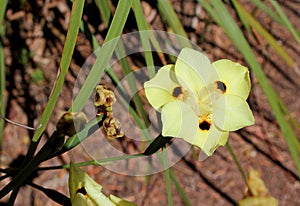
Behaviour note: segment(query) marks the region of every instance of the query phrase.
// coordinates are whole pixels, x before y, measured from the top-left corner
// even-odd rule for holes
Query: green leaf
[[[276,39],[265,29],[263,27],[246,9],[242,7],[242,5],[237,2],[239,1],[233,0],[232,1],[236,8],[243,17],[245,19],[246,19],[248,24],[249,24],[264,38],[285,61],[292,67],[296,66],[294,61],[284,49],[283,47],[279,45]]]
[[[85,83],[74,100],[72,106],[72,111],[81,111],[86,102],[89,98],[100,79],[105,69],[108,69],[108,64],[111,57],[116,47],[128,16],[131,6],[132,0],[126,1],[119,1],[111,24],[104,42],[104,45],[96,51],[97,58],[86,79]]]
[[[32,141],[37,143],[46,128],[47,124],[54,109],[56,103],[61,91],[62,87],[64,83],[65,76],[67,72],[71,62],[72,56],[74,50],[79,29],[81,20],[82,12],[83,12],[84,0],[76,0],[73,2],[73,6],[71,15],[69,28],[66,39],[63,51],[59,69],[58,74],[54,87],[52,91],[45,109],[39,122],[39,127],[34,134]]]
[[[174,33],[184,37],[184,39],[188,39],[187,35],[172,6],[169,0],[160,0],[158,1],[157,2],[157,6],[160,13],[162,17],[172,29]],[[189,41],[185,41],[181,38],[177,38],[179,45],[182,48],[187,47],[191,47],[191,45]]]
[[[139,0],[134,0],[133,3],[132,7],[138,27],[140,33],[141,43],[142,43],[143,49],[145,56],[146,64],[149,72],[149,76],[151,77],[155,75],[155,71],[153,67],[154,65],[153,57],[152,55],[150,41],[149,43],[150,38],[156,42],[157,43],[155,38],[151,31],[150,32],[150,27],[147,22],[144,15],[142,10],[141,1]],[[141,31],[146,31],[144,30],[149,30],[145,33],[148,35],[144,35],[144,32],[141,33]],[[154,44],[154,46],[159,46],[158,44]]]
[[[109,25],[109,21],[111,16],[111,12],[109,2],[109,0],[97,0],[95,1],[101,13],[101,15],[106,27],[110,26]]]
[[[283,24],[291,33],[294,37],[296,41],[297,41],[299,45],[300,43],[300,35],[298,31],[296,29],[291,23],[288,18],[285,14],[283,10],[282,10],[280,6],[277,2],[278,1],[271,1],[273,0],[270,1],[276,10],[279,15],[280,18],[282,22],[282,26]]]
[[[175,176],[171,171],[170,174],[171,179],[173,182],[176,188],[179,193],[179,194],[182,198],[186,206],[190,206],[192,205],[189,200],[189,199],[186,195],[183,189],[180,185]]]
[[[122,67],[122,70],[126,78],[129,85],[130,92],[133,94],[132,99],[133,101],[137,112],[142,119],[145,126],[141,128],[144,129],[146,125],[149,125],[148,117],[143,107],[143,104],[137,92],[138,91],[137,87],[136,82],[133,75],[130,73],[132,72],[131,67],[128,61],[125,56],[126,56],[126,52],[123,43],[120,41],[116,49],[116,54],[118,58],[119,60],[120,58],[120,63]]]
[[[165,177],[166,188],[167,192],[168,206],[172,206],[173,204],[172,195],[171,184],[171,180],[170,175],[171,171],[169,167],[168,166],[168,159],[166,149],[163,148],[163,155],[162,153],[163,160],[162,158],[163,165],[165,169],[164,171]]]
[[[262,0],[251,0],[252,3],[256,5],[256,6],[262,10],[271,17],[273,17],[271,18],[281,24],[283,24],[283,23],[281,19],[276,12],[275,12],[270,8],[271,7],[267,5],[265,1],[264,3]]]
[[[144,152],[143,155],[151,155],[158,151],[158,150],[162,148],[174,138],[172,137],[165,137],[160,134],[158,137],[156,137],[153,141],[147,148]]]
[[[7,4],[7,0],[3,0],[0,5],[0,115],[4,116],[5,118],[6,102],[5,94],[4,96],[6,85],[5,87],[6,80],[5,57],[2,42],[2,38],[4,34],[4,30],[3,21],[6,9]],[[5,122],[4,119],[0,118],[0,151],[2,151],[2,141],[3,137],[4,129]]]
[[[47,188],[42,187],[33,183],[29,183],[29,185],[41,191],[51,199],[57,203],[66,206],[71,206],[71,202],[70,199],[63,194],[55,190]]]

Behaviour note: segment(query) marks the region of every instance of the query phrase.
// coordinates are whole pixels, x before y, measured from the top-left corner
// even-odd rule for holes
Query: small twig
[[[10,120],[4,117],[0,114],[0,118],[1,118],[7,122],[14,125],[24,128],[30,130],[35,130],[39,128],[40,128],[40,126],[37,128],[30,127],[26,125],[16,122],[12,120]]]

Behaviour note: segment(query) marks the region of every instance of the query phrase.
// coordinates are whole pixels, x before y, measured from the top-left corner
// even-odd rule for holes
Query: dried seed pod
[[[103,129],[108,139],[112,139],[122,137],[124,136],[123,130],[122,132],[121,128],[121,124],[118,119],[114,118],[111,114],[111,116],[107,116],[105,120],[103,122]]]
[[[102,112],[112,111],[112,104],[116,102],[116,99],[114,93],[110,90],[106,89],[103,85],[98,85],[96,88],[96,93],[95,100],[94,104],[97,109],[98,109],[98,113],[104,113]]]
[[[263,181],[260,177],[259,172],[256,170],[251,169],[248,174],[246,180],[248,188],[248,191],[244,198],[239,202],[239,206],[249,206],[260,205],[277,206],[278,204],[278,200],[271,196],[270,196],[268,188],[265,185]]]

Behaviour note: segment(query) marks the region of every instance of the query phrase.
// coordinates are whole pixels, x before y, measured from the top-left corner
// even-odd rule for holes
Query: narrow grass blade
[[[262,10],[267,14],[274,20],[281,24],[283,24],[282,20],[281,19],[276,12],[275,12],[267,5],[266,4],[266,3],[261,0],[251,0],[252,3],[256,5],[256,6]],[[270,0],[272,1],[274,0]]]
[[[109,2],[109,0],[97,0],[95,1],[100,11],[101,15],[106,27],[108,28],[109,24],[109,21],[111,16],[111,12]]]
[[[166,21],[169,26],[170,26],[174,33],[182,36],[186,38],[186,39],[188,38],[186,33],[173,8],[169,1],[170,0],[161,0],[157,1],[157,6],[160,13],[162,17],[162,19]],[[178,38],[178,42],[181,48],[187,47],[191,47],[191,44],[187,41],[182,41],[182,39]]]
[[[122,98],[119,99],[120,103],[124,105],[126,107],[128,107],[129,112],[132,116],[135,122],[139,128],[145,128],[145,124],[144,123],[141,119],[137,112],[133,109],[131,105],[128,105],[128,101],[126,101],[124,97],[125,97],[125,90],[117,76],[115,74],[112,70],[109,69],[108,72],[110,76],[115,83],[117,86],[118,84],[118,89],[120,89],[121,96],[124,98]],[[152,140],[152,138],[148,130],[147,129],[143,129],[141,130],[143,138],[149,141],[150,140]]]
[[[131,155],[126,155],[115,157],[105,158],[98,160],[94,160],[78,163],[74,164],[80,167],[82,166],[95,165],[102,165],[110,163],[116,161],[126,160],[136,158],[142,157],[145,155],[141,154],[135,154]],[[60,169],[65,169],[70,168],[70,165],[68,164],[68,165],[52,166],[44,167],[40,167],[36,169],[39,171],[49,170]]]
[[[132,71],[130,66],[127,60],[125,55],[126,53],[123,43],[120,41],[116,49],[116,54],[118,58],[119,60],[120,58],[120,62],[124,74],[128,80],[128,82],[129,88],[132,94],[133,94],[132,99],[136,108],[137,112],[142,118],[144,122],[144,126],[143,129],[147,128],[145,126],[149,125],[151,123],[149,123],[147,115],[145,111],[144,112],[143,104],[137,92],[138,91],[136,83],[136,81],[131,73]]]
[[[155,75],[155,71],[153,67],[154,66],[153,55],[152,57],[151,47],[148,35],[147,36],[143,35],[140,35],[141,41],[143,48],[145,56],[146,63],[149,73],[150,78],[154,76]],[[150,27],[146,21],[145,17],[144,17],[140,0],[134,0],[133,3],[132,7],[138,27],[139,31],[144,30],[150,30]],[[153,35],[153,39],[155,39]]]
[[[276,12],[275,12],[261,0],[251,0],[255,5],[261,9],[266,13],[274,20],[281,24],[281,25],[286,27],[291,33],[294,37],[298,44],[300,44],[300,35],[299,33],[289,20],[280,6],[277,1],[271,0],[269,1],[273,6],[275,8]]]
[[[237,15],[238,13],[239,18],[245,27],[248,32],[251,33],[251,27],[247,19],[244,15],[243,11],[239,10],[241,9],[236,9]],[[232,2],[235,7],[235,1],[232,1]]]
[[[232,0],[233,3],[235,7],[239,14],[243,16],[247,23],[247,25],[249,24],[268,42],[270,46],[274,48],[274,49],[286,62],[289,65],[293,68],[295,67],[295,63],[294,61],[288,54],[284,49],[284,48],[279,45],[274,37],[265,29],[263,27],[258,21],[256,21],[254,17],[244,8],[242,6],[237,0]]]
[[[120,83],[120,81],[116,75],[113,70],[100,66],[109,61],[110,57],[107,52],[111,52],[115,51],[118,45],[119,41],[118,37],[121,35],[122,27],[123,29],[130,7],[130,3],[128,0],[125,7],[122,5],[118,6],[111,26],[112,32],[109,32],[107,39],[112,39],[111,41],[104,40],[108,43],[105,43],[101,49],[97,42],[94,48],[99,48],[96,52],[98,56],[102,58],[97,58],[96,62],[91,71],[86,81],[90,83],[84,84],[80,92],[82,96],[81,98],[84,96],[83,100],[79,98],[79,93],[74,101],[71,109],[74,111],[77,111],[81,109],[85,102],[85,99],[89,97],[87,93],[93,91],[94,87],[90,86],[94,84],[94,81],[96,85],[105,69],[107,69],[107,71],[110,76],[122,92],[124,92],[124,89]],[[145,128],[145,124],[141,120],[135,110],[129,105],[129,111],[133,117],[135,121],[140,128]],[[152,139],[148,131],[146,130],[142,130],[142,135],[148,140]],[[126,73],[130,72],[129,64],[122,61],[121,62],[126,69]],[[142,108],[141,103],[139,103],[139,110],[144,111]],[[140,100],[137,100],[137,97],[135,97],[135,102],[140,102]],[[114,28],[115,26],[118,30],[116,33]],[[130,81],[130,84],[134,84],[134,81]],[[131,85],[131,87],[134,91],[134,85]],[[147,119],[145,113],[143,119]],[[120,23],[119,19],[123,19]],[[110,36],[114,36],[117,37],[113,39],[114,38]],[[87,88],[91,89],[87,92]],[[125,1],[121,3],[125,4]],[[93,34],[91,38],[94,38]],[[112,50],[107,50],[109,48]],[[125,101],[121,100],[123,103]],[[106,47],[106,50],[103,48]],[[100,70],[96,69],[100,68]]]
[[[5,65],[5,59],[2,42],[1,40],[4,35],[4,29],[5,31],[3,24],[4,15],[6,10],[7,2],[7,0],[3,0],[0,6],[0,116],[1,114],[4,118],[5,117],[6,101],[4,93],[5,93],[5,84],[6,80]],[[0,152],[2,149],[2,144],[4,129],[5,122],[4,119],[0,118]]]
[[[150,32],[150,27],[146,20],[142,10],[141,1],[139,0],[134,0],[133,3],[132,7],[137,23],[143,49],[145,55],[145,59],[147,67],[149,74],[149,78],[151,78],[155,75],[155,71],[154,67],[155,65],[153,59],[151,46],[150,42],[151,42],[160,59],[163,64],[167,64],[163,54],[162,55],[162,50],[157,40],[152,32],[151,30]]]
[[[179,194],[182,198],[186,206],[192,206],[191,202],[190,202],[188,197],[186,195],[183,189],[180,185],[178,181],[172,171],[170,171],[170,175],[171,179],[173,182]]]
[[[1,38],[3,34],[4,36],[4,32],[3,21],[5,14],[8,0],[7,2],[7,0],[3,0],[1,1],[0,10],[0,34]]]
[[[286,108],[280,100],[276,92],[270,85],[267,79],[251,48],[249,44],[244,36],[242,32],[232,17],[223,3],[219,0],[214,0],[216,1],[211,1],[216,13],[219,15],[218,22],[235,45],[244,57],[250,66],[257,78],[263,90],[274,113],[280,128],[283,133],[292,156],[300,177],[300,145],[296,135],[288,121],[286,119],[285,113],[282,108],[282,107]],[[197,0],[201,3],[203,3],[203,0]]]
[[[33,136],[32,141],[26,155],[23,166],[28,163],[33,157],[41,137],[53,112],[56,103],[61,91],[64,81],[64,79],[69,67],[75,46],[78,33],[80,25],[82,13],[83,12],[84,0],[75,0],[73,2],[71,15],[69,28],[66,39],[61,60],[57,78],[54,85],[45,109],[39,121],[38,127]],[[19,190],[20,186],[24,180],[18,180],[17,176],[19,175],[19,178],[26,178],[22,173],[22,169],[19,174],[6,186],[7,192],[9,192],[10,188],[14,188],[14,192],[11,194],[15,194]],[[23,173],[30,172],[29,168],[27,172],[23,170]],[[46,152],[52,152],[51,151],[43,151]]]
[[[111,57],[118,42],[120,36],[123,29],[129,13],[132,4],[132,0],[126,1],[119,1],[118,5],[110,27],[104,42],[104,45],[96,51],[97,58],[86,80],[78,94],[74,100],[72,106],[72,111],[81,111],[84,105],[89,98],[95,88],[103,73],[108,68],[108,64]]]
[[[41,191],[42,192],[51,199],[57,203],[61,205],[67,206],[71,206],[71,202],[69,198],[63,194],[53,189],[47,188],[45,188],[39,185],[35,184],[31,182],[27,184],[29,185],[36,189]]]
[[[66,40],[63,51],[59,69],[57,78],[54,87],[52,91],[45,109],[39,122],[39,127],[34,134],[32,141],[37,142],[46,128],[48,122],[53,111],[63,85],[65,76],[68,70],[72,57],[73,52],[75,47],[77,37],[80,25],[82,13],[83,12],[84,0],[74,0],[73,3],[71,16],[70,21],[69,29],[67,35]]]
[[[298,44],[300,45],[300,35],[299,33],[291,23],[287,17],[284,12],[281,8],[277,1],[270,0],[272,1],[270,1],[271,3],[274,7],[279,15],[281,20],[282,20],[282,25],[284,25],[291,33],[294,37]]]
[[[94,51],[99,48],[99,46],[98,42],[96,38],[92,33],[89,28],[89,27],[88,23],[83,20],[81,22],[80,31],[84,33],[86,37],[89,41],[92,46],[92,47]]]
[[[132,116],[139,128],[145,128],[145,125],[143,121],[141,121],[140,117],[132,107],[131,105],[127,105],[126,104],[125,99],[123,99],[126,95],[125,96],[125,91],[121,84],[119,79],[113,69],[109,68],[107,71],[108,74],[115,84],[116,86],[117,84],[120,91],[121,95],[123,98],[119,100],[127,107],[128,106],[129,108],[129,112]],[[81,29],[84,33],[91,37],[89,39],[93,46],[94,51],[99,48],[100,48],[100,46],[96,40],[95,36],[90,32],[88,27],[86,26],[82,26]],[[145,55],[146,61],[148,68],[150,67],[149,72],[150,74],[152,70],[153,76],[154,74],[155,70],[150,68],[152,66],[148,66],[148,64],[153,65],[153,61],[152,54],[151,52],[147,53],[151,49],[147,47],[143,50],[145,50]],[[120,60],[121,64],[123,65],[122,68],[126,67],[127,75],[130,71],[130,68],[127,62]],[[145,139],[150,140],[152,139],[149,133],[147,132],[142,132],[142,135]],[[148,38],[148,35],[141,35],[142,40],[146,41],[148,40],[144,38]],[[134,79],[128,82],[131,83],[129,84],[134,84],[135,80]],[[123,58],[125,55],[118,54],[120,55],[117,55]],[[139,16],[138,19],[144,18],[144,16]],[[88,23],[82,22],[82,25],[86,25]],[[143,119],[147,119],[145,115],[144,115]],[[141,110],[141,106],[139,106],[139,110]],[[141,3],[137,0],[139,5]],[[131,88],[135,88],[133,86],[131,85]],[[139,23],[142,20],[138,20]],[[122,49],[122,50],[124,54],[124,49]],[[143,29],[144,31],[144,25],[143,27],[142,31]],[[146,33],[150,33],[150,31]],[[143,31],[142,34],[144,34]],[[154,34],[153,37],[154,39]]]
[[[213,8],[207,1],[203,0],[198,0],[198,1],[201,5],[207,12],[212,18],[216,23],[220,25],[222,22],[219,15],[215,12]]]
[[[169,167],[168,166],[168,160],[167,153],[165,148],[163,148],[162,155],[163,158],[162,159],[163,165],[165,169],[164,172],[165,176],[166,190],[167,192],[168,206],[172,206],[173,204],[172,196],[171,183],[170,172],[171,172]]]
[[[0,43],[0,116],[1,114],[0,121],[0,150],[1,152],[3,136],[4,132],[5,120],[1,117],[3,116],[4,118],[5,114],[6,105],[5,90],[5,85],[6,79],[5,74],[6,76],[5,69],[5,62],[4,64],[5,59],[4,55],[3,46],[1,42]]]

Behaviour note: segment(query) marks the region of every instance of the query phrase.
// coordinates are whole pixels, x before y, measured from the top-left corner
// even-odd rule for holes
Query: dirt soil
[[[6,117],[29,126],[35,127],[44,109],[56,78],[70,17],[70,5],[64,0],[49,1],[36,0],[32,1],[9,1],[5,17],[6,36],[2,40],[4,45],[6,70],[6,92],[7,102]],[[249,103],[253,111],[256,121],[255,125],[235,132],[231,132],[229,140],[244,170],[257,169],[269,190],[270,194],[279,200],[279,205],[300,206],[300,181],[283,135],[280,131],[272,111],[255,76],[251,72],[252,82],[252,89],[249,99]],[[197,161],[197,150],[192,150],[175,165],[171,169],[190,201],[192,205],[236,205],[243,197],[246,191],[246,186],[239,171],[226,147],[220,147],[213,156],[203,161]],[[191,40],[199,45],[208,55],[211,61],[226,58],[247,65],[241,56],[221,29],[213,22],[199,5],[192,1],[185,1],[173,0],[172,3]],[[105,194],[113,194],[145,206],[167,205],[167,198],[164,173],[160,172],[149,176],[131,176],[119,174],[103,167],[89,166],[83,168],[97,181],[103,185]],[[268,78],[288,108],[293,118],[300,124],[300,108],[299,97],[300,81],[299,68],[288,66],[258,34],[255,39],[247,34],[252,47]],[[41,143],[45,141],[53,132],[57,121],[62,112],[67,110],[72,102],[72,94],[77,74],[87,58],[94,51],[85,34],[79,33],[71,65],[60,97]],[[21,155],[25,155],[30,142],[33,132],[11,124],[6,124],[4,134],[1,156],[1,168],[5,168]],[[249,1],[243,0],[243,4],[269,32],[275,36],[278,41],[287,51],[293,60],[300,66],[300,48],[290,34],[276,22],[272,21],[266,14],[259,10],[255,10]],[[40,171],[33,182],[44,187],[54,189],[68,196],[68,170],[63,170]],[[93,1],[86,1],[83,19],[87,21],[91,30],[101,45],[106,34],[107,30]],[[45,206],[58,205],[48,198],[41,192],[28,186],[22,187],[14,205],[41,205]],[[43,166],[50,166],[68,164],[71,159],[76,162],[91,160],[82,144],[70,152],[43,163]],[[159,15],[155,3],[143,1],[143,7],[147,20],[154,30],[169,30]],[[278,0],[294,26],[300,31],[300,1]],[[112,143],[129,153],[137,153],[134,142],[125,140]],[[176,189],[172,183],[173,205],[185,205]],[[136,24],[131,13],[124,32],[136,31]],[[8,199],[8,195],[0,201],[3,206]],[[10,180],[0,182],[1,188]],[[43,78],[39,77],[39,72],[43,73]]]

